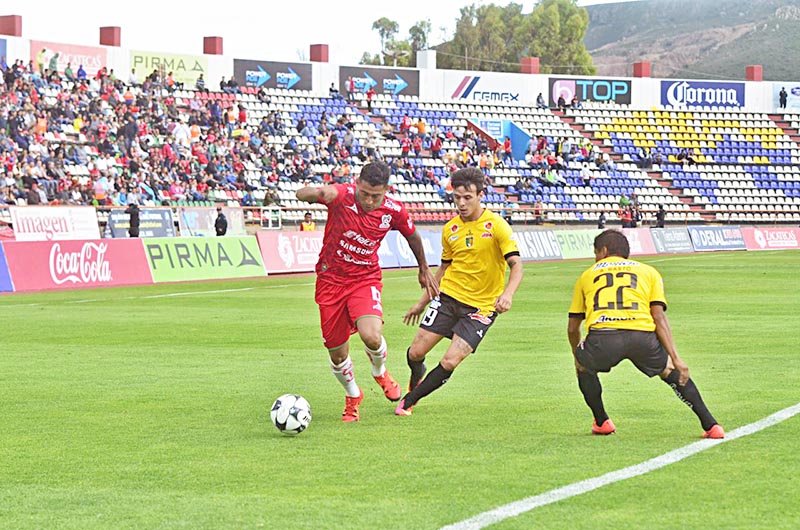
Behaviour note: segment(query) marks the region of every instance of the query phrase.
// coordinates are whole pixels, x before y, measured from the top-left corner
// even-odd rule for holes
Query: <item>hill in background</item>
[[[746,65],[759,64],[764,65],[764,80],[800,80],[800,0],[700,0],[644,0],[636,2],[587,6],[590,19],[585,42],[600,76],[631,76],[633,62],[650,61],[653,65],[652,76],[665,78],[728,79],[743,79]]]

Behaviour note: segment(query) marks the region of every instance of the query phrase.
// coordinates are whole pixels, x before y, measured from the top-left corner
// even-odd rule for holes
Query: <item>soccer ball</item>
[[[284,394],[276,399],[271,408],[270,417],[273,424],[278,430],[285,434],[294,435],[299,433],[306,429],[312,418],[312,414],[310,406],[306,399],[301,396],[293,394]]]

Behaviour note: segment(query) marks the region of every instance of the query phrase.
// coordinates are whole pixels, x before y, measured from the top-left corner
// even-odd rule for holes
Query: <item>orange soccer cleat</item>
[[[354,397],[346,396],[344,411],[342,417],[342,422],[356,422],[360,420],[359,407],[364,398],[363,392],[359,387],[359,397]]]
[[[396,380],[392,377],[388,371],[385,371],[383,375],[379,376],[374,376],[375,381],[380,385],[387,399],[394,402],[398,401],[401,396],[401,389]]]
[[[722,439],[726,436],[724,430],[721,425],[715,424],[707,431],[702,434],[702,438],[713,439]]]
[[[408,408],[409,409],[404,408],[404,404],[405,400],[401,400],[396,408],[394,412],[395,415],[402,416],[411,416],[412,412],[413,406]]]
[[[597,426],[596,421],[593,420],[592,430],[592,434],[599,435],[609,435],[614,433],[616,429],[615,425],[610,419],[606,419],[601,426]]]

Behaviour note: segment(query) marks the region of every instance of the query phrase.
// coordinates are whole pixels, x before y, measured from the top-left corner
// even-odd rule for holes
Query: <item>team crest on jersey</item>
[[[484,223],[484,229],[487,230],[492,230],[493,226],[493,224],[490,220],[489,222]]]
[[[383,229],[387,229],[390,228],[391,224],[392,217],[390,214],[386,214],[381,216],[381,223],[379,227],[379,228]]]
[[[453,224],[451,227],[451,232],[454,233],[458,231],[459,227],[457,224]]]
[[[472,248],[474,243],[474,239],[472,234],[473,233],[469,232],[465,239],[465,243],[467,248]]]

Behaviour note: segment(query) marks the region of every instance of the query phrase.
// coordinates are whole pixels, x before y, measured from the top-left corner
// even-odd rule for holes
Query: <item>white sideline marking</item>
[[[643,462],[593,478],[585,480],[507,504],[456,523],[442,527],[440,530],[477,530],[543,506],[586,493],[610,484],[641,475],[680,461],[695,454],[718,445],[755,433],[775,425],[800,413],[800,402],[755,422],[738,428],[726,434],[726,438],[719,440],[704,439]]]

